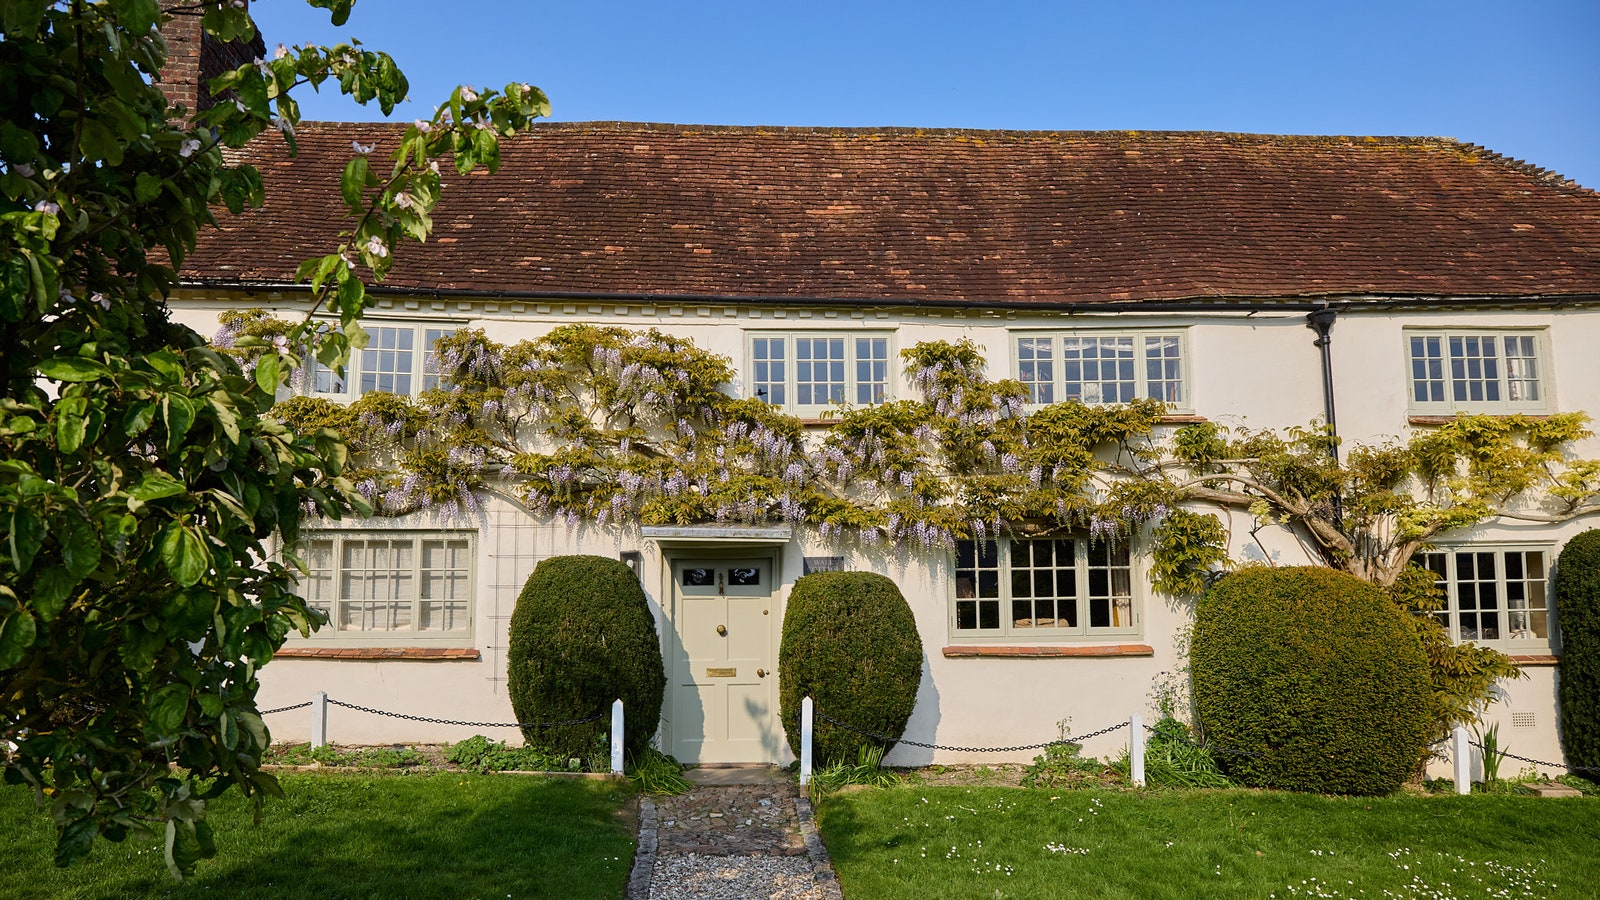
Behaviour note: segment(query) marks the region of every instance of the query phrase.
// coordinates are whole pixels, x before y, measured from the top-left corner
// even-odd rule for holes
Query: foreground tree
[[[502,93],[458,89],[433,117],[408,129],[389,166],[356,154],[345,171],[344,196],[353,218],[340,246],[301,267],[319,306],[336,310],[342,327],[323,335],[298,322],[261,347],[249,372],[167,317],[164,299],[182,261],[219,206],[232,213],[262,201],[262,178],[252,167],[228,165],[223,153],[270,131],[292,143],[298,113],[290,89],[328,84],[388,112],[407,93],[406,81],[389,57],[353,46],[286,48],[221,75],[209,89],[223,100],[203,110],[172,108],[155,82],[168,50],[157,30],[173,16],[200,17],[206,34],[223,41],[254,38],[246,4],[216,0],[161,6],[154,0],[49,3],[3,0],[0,14],[0,378],[0,739],[15,745],[4,760],[6,781],[33,785],[58,822],[58,864],[83,857],[97,835],[114,840],[164,824],[167,865],[180,874],[212,852],[204,801],[232,787],[259,801],[279,788],[258,766],[269,737],[255,704],[256,675],[291,631],[307,632],[322,621],[294,592],[294,545],[303,518],[369,510],[345,473],[347,446],[332,430],[293,431],[269,412],[284,377],[310,351],[334,366],[365,339],[356,322],[366,303],[363,277],[382,278],[400,241],[426,237],[443,159],[462,171],[497,164],[497,141],[549,110],[540,91],[512,84]],[[344,23],[351,0],[309,0]]]

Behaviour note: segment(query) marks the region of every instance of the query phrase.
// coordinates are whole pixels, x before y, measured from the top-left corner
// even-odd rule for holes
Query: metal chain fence
[[[1120,722],[1105,728],[1082,735],[1065,736],[1054,740],[1034,744],[998,747],[974,747],[941,745],[894,737],[855,727],[833,718],[818,708],[813,711],[817,717],[835,726],[850,732],[885,742],[903,744],[920,748],[958,752],[985,753],[998,753],[1042,749],[1052,746],[1078,743],[1128,727],[1128,722]]]
[[[303,702],[273,709],[260,711],[259,715],[264,716],[309,707],[314,703],[309,700]]]
[[[326,702],[331,705],[375,715],[406,720],[437,724],[470,727],[525,728],[539,729],[575,726],[599,721],[607,715],[607,711],[603,710],[585,718],[541,723],[503,722],[481,722],[453,720],[405,714],[371,708],[340,701],[330,697]]]
[[[1524,762],[1551,768],[1562,769],[1572,773],[1588,773],[1592,775],[1600,775],[1600,767],[1580,766],[1573,766],[1562,763],[1557,763],[1540,760],[1514,754],[1497,748],[1491,749],[1478,742],[1468,739],[1468,744],[1484,752],[1486,756],[1492,754],[1498,757],[1514,759]]]

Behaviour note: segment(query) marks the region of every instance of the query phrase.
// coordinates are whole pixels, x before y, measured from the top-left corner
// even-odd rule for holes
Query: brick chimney
[[[216,102],[205,86],[214,77],[265,56],[265,43],[259,32],[249,41],[237,40],[225,43],[205,34],[201,26],[201,10],[192,9],[193,0],[162,0],[162,8],[185,7],[173,13],[160,31],[168,46],[168,55],[157,79],[171,104],[184,106],[191,116],[209,109]]]

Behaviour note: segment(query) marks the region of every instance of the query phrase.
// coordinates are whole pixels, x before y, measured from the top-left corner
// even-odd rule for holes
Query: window
[[[756,333],[750,337],[750,395],[797,414],[816,414],[839,404],[868,405],[880,403],[892,397],[890,336],[886,333],[825,333],[789,334]]]
[[[1450,414],[1458,411],[1495,413],[1536,412],[1548,409],[1548,380],[1544,372],[1543,333],[1532,331],[1472,331],[1452,332],[1409,330],[1406,335],[1409,359],[1410,398],[1412,410]]]
[[[310,393],[351,399],[376,391],[380,391],[409,396],[443,385],[436,346],[438,341],[455,333],[455,326],[400,324],[380,325],[366,327],[369,339],[366,348],[352,353],[344,378],[320,363],[312,362],[308,379]]]
[[[1138,631],[1132,595],[1132,569],[1128,547],[1080,537],[957,542],[952,634],[957,637],[1050,638],[1132,634]]]
[[[419,641],[470,641],[472,634],[473,532],[312,532],[303,542],[301,555],[310,571],[298,584],[309,605],[328,614],[329,622],[314,638],[366,643],[413,643]]]
[[[1416,561],[1433,572],[1447,596],[1447,606],[1435,614],[1454,640],[1475,642],[1509,648],[1549,648],[1550,612],[1548,597],[1548,550],[1541,548],[1497,548],[1473,546],[1419,553]]]
[[[1030,389],[1033,403],[1044,405],[1073,399],[1088,404],[1112,404],[1147,398],[1159,400],[1178,408],[1188,408],[1190,402],[1186,388],[1185,365],[1185,335],[1180,331],[1122,333],[1088,331],[1080,332],[1019,332],[1015,338],[1016,370],[1018,379]]]

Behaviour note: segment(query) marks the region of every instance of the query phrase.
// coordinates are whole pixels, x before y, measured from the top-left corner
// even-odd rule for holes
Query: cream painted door
[[[681,560],[673,563],[675,602],[673,621],[675,634],[670,707],[673,755],[684,763],[776,763],[783,738],[777,714],[774,631],[779,611],[774,607],[772,561],[765,558]]]

